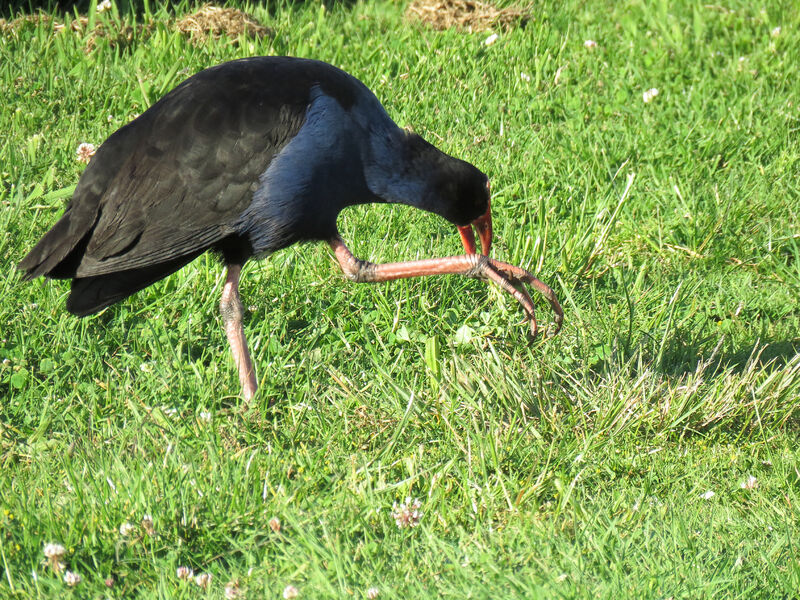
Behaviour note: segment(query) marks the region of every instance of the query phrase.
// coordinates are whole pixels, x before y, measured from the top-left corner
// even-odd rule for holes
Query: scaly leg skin
[[[233,357],[238,370],[243,399],[247,402],[251,400],[257,389],[257,381],[254,368],[249,354],[242,321],[243,309],[239,294],[238,287],[241,270],[241,264],[227,264],[227,275],[220,302],[220,310]]]
[[[339,236],[328,241],[345,275],[354,282],[380,282],[421,276],[447,274],[458,274],[470,277],[489,279],[515,298],[521,305],[531,323],[531,333],[535,337],[538,330],[533,303],[527,291],[522,287],[524,283],[530,284],[547,298],[555,314],[556,329],[554,334],[560,330],[563,319],[563,311],[552,289],[523,269],[482,255],[473,253],[457,256],[395,263],[377,264],[355,258]],[[519,285],[523,290],[517,289],[514,285]]]

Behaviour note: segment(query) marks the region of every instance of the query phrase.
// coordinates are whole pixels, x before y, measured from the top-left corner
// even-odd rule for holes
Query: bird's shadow
[[[784,340],[756,339],[734,349],[726,351],[709,350],[702,352],[699,347],[686,346],[665,352],[658,364],[661,371],[667,375],[679,376],[697,371],[699,365],[706,363],[704,370],[706,376],[715,376],[724,373],[740,374],[750,368],[782,368],[800,352],[800,339]]]
[[[662,351],[658,354],[635,346],[622,352],[623,362],[632,365],[644,354],[645,360],[641,362],[644,368],[653,369],[667,377],[679,378],[702,369],[705,378],[731,374],[740,374],[747,370],[768,368],[773,369],[782,368],[800,353],[800,338],[787,340],[783,339],[756,338],[734,348],[725,350],[720,348],[724,343],[724,338],[719,339],[717,347],[709,348],[707,343],[678,336]],[[620,360],[605,360],[593,365],[589,370],[600,376],[610,369],[617,369],[620,365]]]
[[[723,356],[717,364],[731,366],[736,373],[744,370],[753,356],[755,362],[759,367],[770,363],[777,368],[785,366],[788,362],[800,352],[800,339],[776,341],[763,343],[759,341],[728,355]]]

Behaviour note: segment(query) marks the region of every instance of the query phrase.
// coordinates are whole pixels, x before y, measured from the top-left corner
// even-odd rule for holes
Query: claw
[[[563,311],[552,289],[527,271],[519,267],[490,258],[486,262],[486,268],[483,274],[507,292],[516,298],[526,313],[530,322],[532,336],[536,337],[538,330],[538,323],[535,316],[534,306],[531,298],[523,284],[529,284],[546,297],[554,312],[556,328],[552,335],[556,335],[560,331],[563,321]]]

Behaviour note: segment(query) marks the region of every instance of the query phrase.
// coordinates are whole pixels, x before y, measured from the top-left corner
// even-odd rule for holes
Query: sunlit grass
[[[112,28],[131,27],[131,38],[89,37],[39,18],[0,35],[0,255],[6,262],[0,290],[0,597],[222,597],[229,582],[250,598],[278,598],[292,585],[304,598],[363,597],[375,586],[381,598],[474,597],[517,598],[790,598],[800,591],[797,402],[800,392],[800,227],[797,130],[800,123],[800,15],[792,2],[739,2],[718,5],[683,2],[536,3],[533,20],[485,45],[489,33],[436,32],[406,21],[399,3],[284,3],[244,7],[274,32],[272,37],[191,43],[171,25],[193,8],[183,3],[89,14]],[[228,59],[261,54],[308,56],[332,62],[366,82],[394,118],[444,150],[474,163],[491,176],[497,257],[530,269],[554,288],[566,310],[565,328],[559,337],[529,341],[516,302],[481,282],[450,277],[357,286],[346,281],[325,245],[302,245],[246,266],[242,283],[248,334],[262,387],[252,405],[244,407],[218,315],[222,265],[211,255],[95,317],[79,320],[65,313],[65,282],[23,282],[14,266],[60,214],[84,165],[76,160],[78,144],[100,142],[191,73]],[[341,233],[359,257],[386,261],[458,254],[461,242],[450,224],[406,206],[348,208],[340,218]],[[81,576],[73,589],[44,557],[47,543],[64,545],[63,568]],[[419,498],[419,526],[398,528],[391,507]],[[179,566],[213,575],[205,589],[177,575]]]

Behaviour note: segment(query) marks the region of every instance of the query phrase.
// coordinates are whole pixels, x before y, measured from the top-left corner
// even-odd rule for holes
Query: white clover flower
[[[133,523],[125,522],[119,526],[119,532],[123,537],[127,537],[135,532],[136,527]]]
[[[74,572],[70,571],[66,571],[63,577],[65,584],[70,587],[74,587],[78,585],[81,581],[81,576]]]
[[[96,148],[93,144],[84,142],[78,145],[76,152],[76,159],[80,162],[86,163],[88,164],[96,152]]]
[[[407,497],[405,502],[399,505],[395,502],[392,508],[392,515],[398,528],[413,527],[417,526],[421,520],[422,514],[419,510],[422,507],[420,501],[416,498],[412,501],[411,497]]]
[[[199,420],[206,423],[210,422],[212,420],[212,416],[211,412],[207,411],[201,411],[198,416]]]
[[[282,595],[285,600],[290,600],[299,597],[300,593],[296,587],[292,585],[287,585],[284,589]]]
[[[379,589],[378,588],[373,586],[366,590],[366,597],[370,600],[374,600],[378,597],[379,593]]]
[[[643,93],[643,102],[647,103],[651,102],[655,97],[659,95],[659,90],[656,88],[650,88]]]
[[[748,479],[740,484],[741,489],[750,490],[758,488],[758,482],[757,478],[751,475]]]
[[[523,81],[530,82],[531,80],[531,76],[521,71],[520,76]]]
[[[211,582],[212,578],[212,573],[198,573],[194,578],[195,584],[205,590]]]
[[[193,578],[193,571],[190,567],[184,566],[179,566],[176,570],[176,575],[178,579],[185,580],[189,580]]]
[[[782,27],[778,26],[772,29],[770,34],[772,37],[776,37],[780,36],[781,32],[781,28]]]
[[[96,8],[96,12],[101,13],[111,9],[111,4],[110,0],[103,0],[97,4]]]
[[[49,543],[45,545],[43,551],[46,558],[51,561],[59,561],[64,555],[66,551],[63,545],[56,543]]]
[[[224,596],[226,600],[234,600],[245,597],[239,586],[239,581],[231,581],[225,586],[224,591]]]
[[[592,50],[598,47],[598,43],[595,41],[590,39],[586,39],[583,44],[585,48]]]
[[[154,524],[152,516],[148,514],[145,514],[142,519],[141,524],[142,527],[149,536],[154,536],[156,532],[154,526]]]

